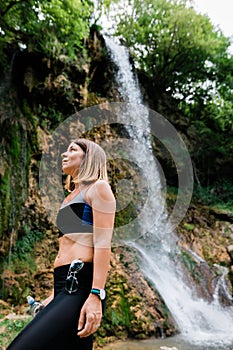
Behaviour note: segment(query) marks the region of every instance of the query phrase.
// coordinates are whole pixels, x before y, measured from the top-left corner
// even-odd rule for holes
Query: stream
[[[223,344],[213,345],[214,344],[208,345],[209,344],[201,345],[197,345],[188,343],[181,335],[177,335],[177,336],[164,339],[158,339],[152,338],[144,340],[135,340],[121,341],[105,346],[102,350],[160,350],[160,347],[167,347],[171,348],[175,347],[178,350],[233,350],[233,344],[227,346]]]

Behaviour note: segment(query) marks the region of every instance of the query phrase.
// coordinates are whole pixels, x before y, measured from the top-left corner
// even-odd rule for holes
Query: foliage
[[[83,46],[83,40],[89,36],[89,21],[93,8],[91,0],[53,0],[49,1],[45,0],[6,0],[0,11],[0,44],[2,48],[7,43],[11,43],[12,46],[17,45],[21,48],[27,47],[28,51],[37,51],[42,52],[46,55],[52,57],[57,57],[61,55],[68,55],[71,59],[75,59],[79,51]]]
[[[159,106],[159,100],[164,94],[169,95],[176,105],[177,109],[189,119],[188,135],[191,139],[192,148],[190,152],[196,166],[202,173],[201,179],[203,186],[215,180],[217,174],[223,169],[229,180],[226,169],[232,162],[233,137],[233,58],[228,51],[230,44],[230,39],[224,36],[221,30],[213,25],[208,17],[197,13],[192,6],[192,2],[187,0],[129,0],[125,2],[119,2],[121,7],[114,19],[119,23],[115,34],[120,36],[122,43],[128,47],[136,68],[142,78],[142,86],[145,82],[148,95],[155,107]]]
[[[216,57],[222,58],[229,44],[229,40],[223,36],[222,32],[214,28],[208,17],[202,15],[195,12],[193,8],[187,6],[187,1],[149,0],[133,0],[129,2],[131,5],[131,12],[121,14],[117,34],[122,36],[122,40],[130,49],[138,68],[155,80],[155,86],[162,92],[179,93],[185,98],[192,99],[203,83],[208,79],[214,79],[215,63]]]
[[[1,279],[1,285],[2,295],[4,299],[13,298],[14,302],[18,303],[20,304],[26,297],[30,290],[29,286],[33,279],[31,278],[37,269],[35,258],[34,250],[36,242],[40,242],[44,235],[39,231],[34,231],[29,228],[30,227],[24,226],[25,231],[23,236],[17,240],[14,246],[9,253],[9,258],[4,262],[3,266],[4,272]]]
[[[0,126],[1,139],[0,158],[1,166],[3,170],[0,175],[0,192],[1,202],[0,207],[1,211],[0,220],[0,238],[7,232],[14,232],[17,227],[17,223],[22,204],[25,200],[27,195],[28,177],[30,150],[30,144],[26,141],[30,140],[29,132],[25,129],[26,121],[23,126],[21,118],[14,118],[10,117],[5,119]],[[5,109],[4,100],[2,104],[3,109],[7,114],[9,109]]]
[[[232,149],[233,151],[232,133],[227,126],[225,122],[224,129],[226,130],[221,130],[221,123],[223,126],[224,120],[215,120],[212,114],[208,114],[203,107],[203,111],[198,114],[192,114],[190,117],[191,124],[188,130],[188,134],[192,139],[192,149],[190,153],[196,170],[196,180],[203,186],[211,186],[215,183],[219,183],[223,178],[230,182],[232,178],[231,174],[230,165],[233,161],[233,157]]]
[[[118,335],[123,334],[132,334],[133,330],[132,331],[133,323],[135,321],[135,317],[133,309],[141,300],[139,296],[135,296],[133,292],[129,288],[126,280],[121,281],[119,280],[115,280],[109,289],[108,299],[109,299],[109,306],[111,303],[112,307],[107,307],[104,315],[105,324],[104,324],[106,332],[110,334],[114,334]]]
[[[232,213],[233,209],[233,185],[229,182],[224,180],[222,181],[217,183],[213,186],[205,187],[198,186],[196,185],[194,189],[194,191],[193,198],[196,199],[201,200],[202,203],[209,206],[217,208],[226,210]]]
[[[0,347],[1,349],[5,349],[6,347],[25,326],[30,322],[31,318],[26,316],[23,318],[17,319],[0,319]]]
[[[25,228],[24,226],[25,232],[23,236],[17,240],[15,244],[10,258],[11,262],[17,262],[20,260],[25,260],[26,253],[27,254],[29,254],[33,252],[35,243],[41,240],[43,236],[43,233],[39,231],[31,231],[29,227],[25,226]]]

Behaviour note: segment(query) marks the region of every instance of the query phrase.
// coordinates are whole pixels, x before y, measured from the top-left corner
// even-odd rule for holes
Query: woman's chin
[[[69,170],[66,166],[62,166],[62,172],[67,175],[70,175],[70,171]]]

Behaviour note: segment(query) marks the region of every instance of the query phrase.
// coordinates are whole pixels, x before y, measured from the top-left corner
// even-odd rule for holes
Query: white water
[[[160,176],[155,163],[153,159],[149,137],[149,122],[147,109],[143,104],[139,88],[137,82],[134,78],[126,49],[111,39],[105,38],[107,46],[110,52],[112,59],[118,67],[117,78],[120,92],[124,100],[138,106],[130,111],[130,123],[135,127],[127,129],[133,140],[141,145],[143,151],[139,154],[134,154],[134,150],[131,150],[133,156],[143,169],[148,182],[151,194],[149,199],[152,216],[148,217],[149,222],[153,220],[154,225],[149,225],[146,221],[141,222],[141,228],[148,224],[148,233],[138,240],[128,241],[127,244],[131,245],[140,253],[142,270],[147,278],[152,282],[163,298],[177,323],[182,335],[191,343],[206,346],[221,347],[228,344],[233,344],[233,307],[222,307],[215,296],[211,304],[201,299],[196,296],[195,290],[185,282],[183,272],[176,258],[179,253],[176,234],[171,229],[171,227],[166,219],[167,215],[165,211],[161,212],[161,208],[163,208],[163,198],[161,195],[161,185]],[[129,110],[126,114],[126,118],[128,118]]]

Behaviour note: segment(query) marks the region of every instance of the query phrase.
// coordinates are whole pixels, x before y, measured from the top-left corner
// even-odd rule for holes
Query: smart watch
[[[106,296],[106,293],[104,289],[100,289],[92,288],[91,291],[91,293],[96,295],[101,299],[99,300],[104,300]]]

